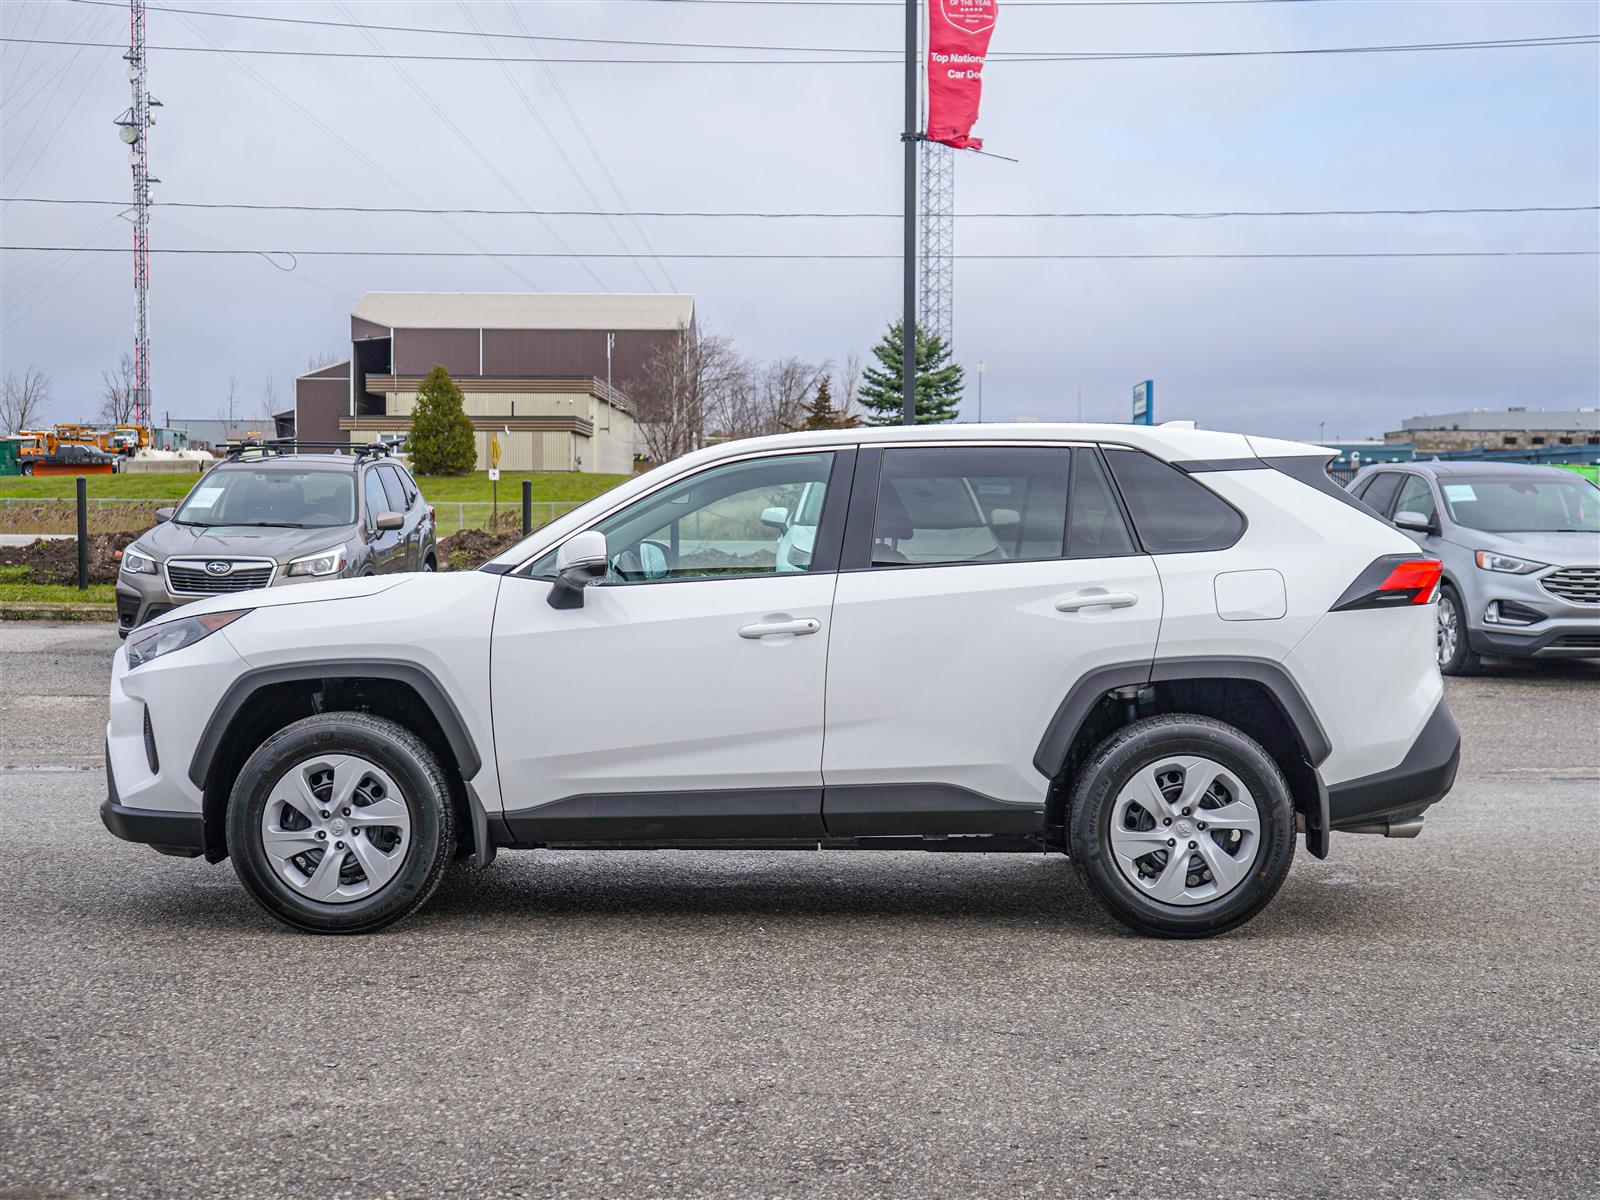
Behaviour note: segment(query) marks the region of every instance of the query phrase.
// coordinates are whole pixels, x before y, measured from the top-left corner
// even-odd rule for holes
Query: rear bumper
[[[1442,698],[1402,761],[1390,770],[1328,786],[1327,791],[1330,828],[1335,831],[1382,822],[1398,822],[1417,817],[1448,793],[1454,782],[1460,759],[1460,732],[1446,703]]]

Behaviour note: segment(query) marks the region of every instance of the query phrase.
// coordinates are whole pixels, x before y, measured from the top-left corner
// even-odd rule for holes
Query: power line
[[[957,254],[956,258],[969,261],[1135,261],[1352,259],[1429,259],[1600,256],[1600,249],[1561,249],[1551,250],[1292,252],[1214,252],[1023,254]],[[604,260],[634,258],[629,253],[606,252],[586,254],[567,251],[475,251],[320,249],[219,249],[175,247],[152,249],[149,253],[221,256],[279,256],[288,258],[339,257],[561,259],[582,258]],[[900,261],[899,253],[779,253],[695,252],[660,254],[662,259],[692,261]],[[116,253],[122,247],[81,247],[34,245],[0,245],[0,252]]]
[[[162,207],[228,211],[339,213],[370,215],[467,215],[571,217],[633,217],[659,219],[902,219],[899,211],[651,210],[463,208],[162,201]],[[1165,218],[1198,220],[1255,218],[1537,214],[1556,214],[1600,211],[1600,204],[1568,205],[1340,209],[1081,211],[985,211],[956,214],[962,219],[1029,220],[1134,219]],[[115,206],[125,201],[85,198],[0,196],[0,203]]]
[[[1425,43],[1240,50],[1098,52],[1031,52],[1014,56],[990,55],[990,65],[1016,65],[1042,63],[1111,62],[1183,59],[1209,59],[1554,48],[1600,44],[1600,34],[1588,33],[1527,38]],[[485,63],[497,61],[600,65],[736,66],[901,66],[900,60],[891,57],[838,59],[758,58],[532,57],[381,53],[349,51],[225,47],[213,46],[155,46],[151,50],[174,53],[216,53],[273,57]],[[70,45],[91,48],[116,48],[116,44],[49,39],[4,37],[0,42],[40,45]],[[885,55],[889,52],[864,50],[853,53]]]

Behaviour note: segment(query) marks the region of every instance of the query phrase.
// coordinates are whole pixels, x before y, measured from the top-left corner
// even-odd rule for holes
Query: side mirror
[[[787,530],[789,521],[788,510],[782,506],[765,507],[760,514],[760,521],[763,525],[783,532]]]
[[[998,527],[1006,527],[1021,524],[1021,514],[1018,510],[1009,508],[994,508],[990,515],[990,525]]]
[[[155,518],[158,523],[164,523],[171,520],[175,516],[176,508],[171,506],[159,508],[155,510]]]
[[[387,531],[401,529],[404,525],[405,519],[403,514],[390,511],[378,513],[376,520],[376,530],[381,531]]]
[[[599,531],[589,530],[573,536],[558,549],[556,566],[558,577],[548,596],[549,606],[559,609],[581,608],[584,604],[583,589],[603,578],[608,567],[609,555],[605,535]]]
[[[1432,533],[1436,530],[1433,520],[1416,511],[1402,511],[1395,514],[1394,524],[1402,529],[1425,533]]]

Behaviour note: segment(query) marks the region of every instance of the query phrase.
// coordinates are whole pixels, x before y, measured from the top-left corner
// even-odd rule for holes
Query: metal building
[[[487,468],[490,437],[500,439],[502,470],[629,473],[637,450],[635,390],[642,386],[648,361],[658,352],[671,349],[694,324],[693,298],[686,295],[463,293],[368,293],[350,314],[350,359],[296,379],[295,432],[304,439],[365,442],[408,431],[419,383],[436,364],[445,367],[464,394],[464,408],[479,435],[479,469]]]

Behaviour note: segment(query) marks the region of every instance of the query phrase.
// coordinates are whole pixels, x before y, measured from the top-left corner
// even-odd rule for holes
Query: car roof
[[[1441,477],[1462,475],[1543,476],[1553,471],[1561,471],[1563,476],[1572,474],[1558,467],[1523,463],[1513,463],[1473,460],[1434,461],[1429,460],[1387,464],[1380,464],[1392,468],[1411,469]]]

